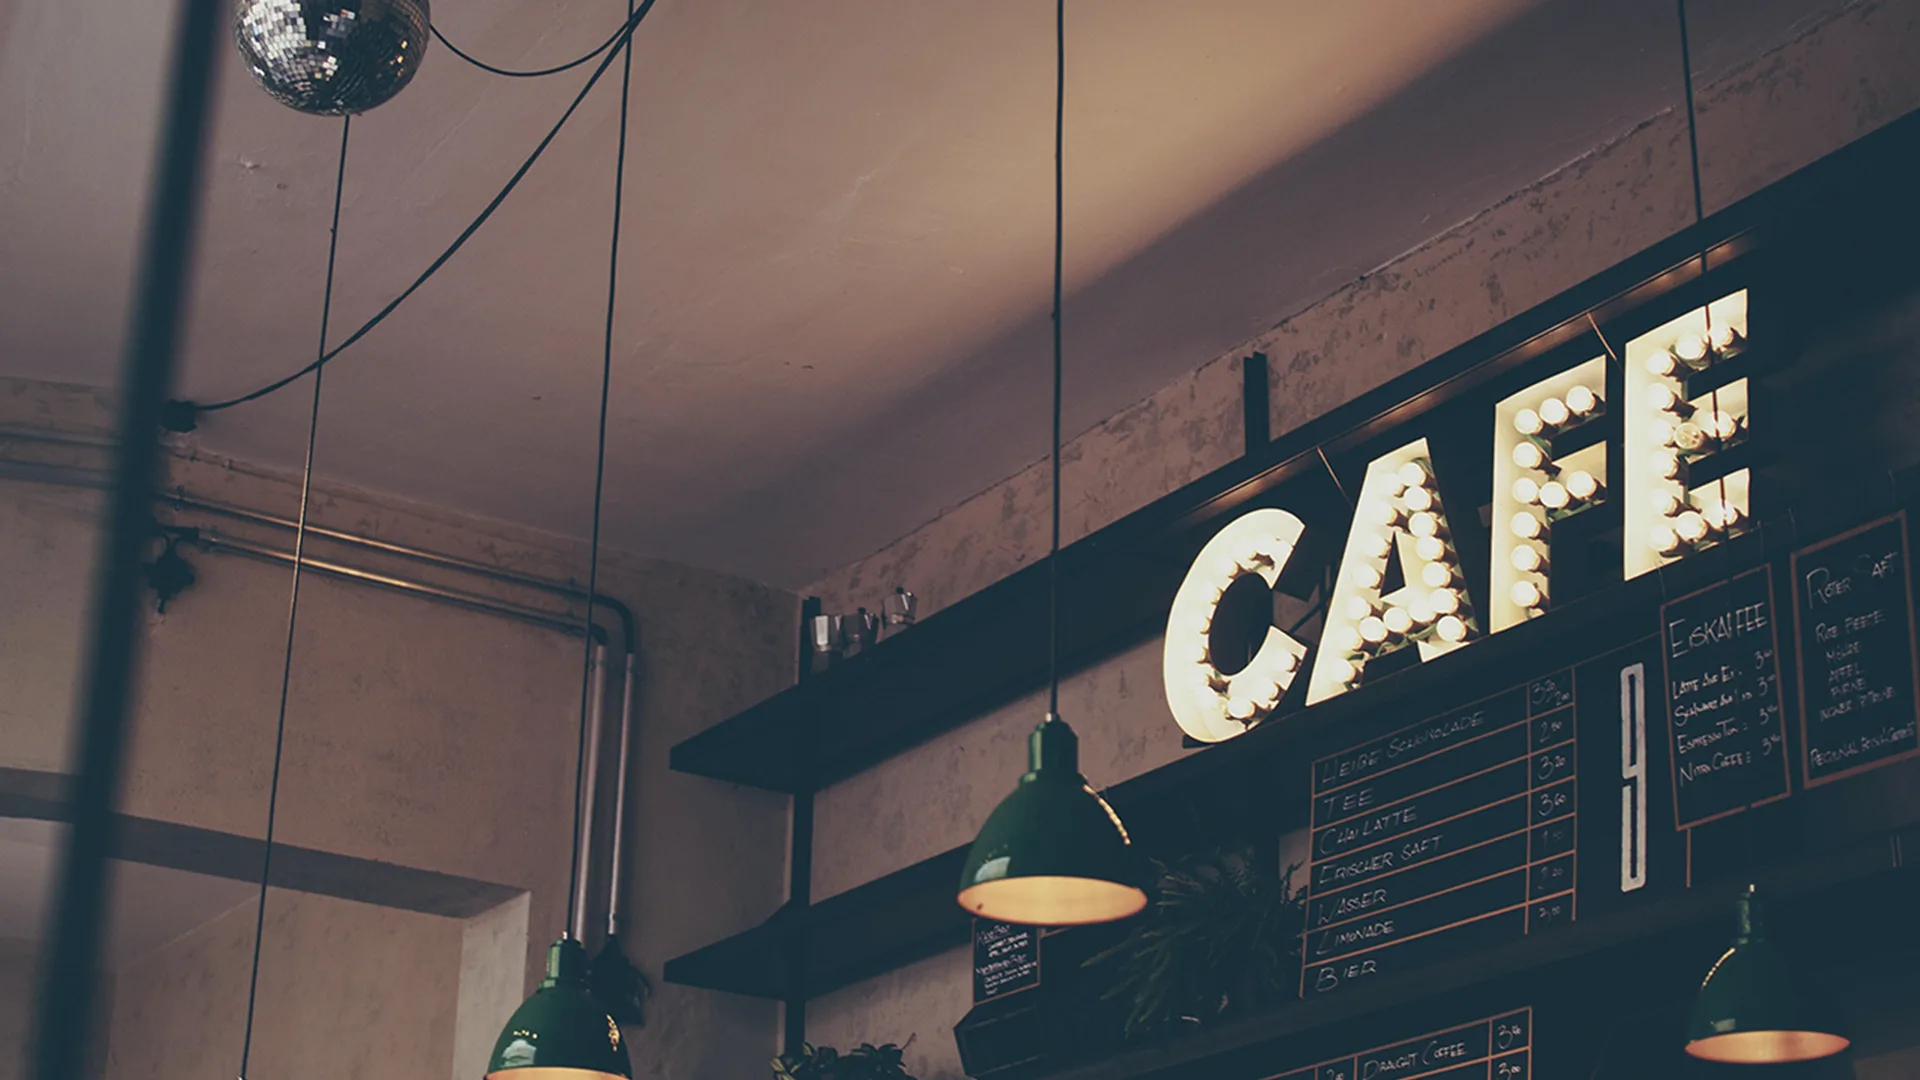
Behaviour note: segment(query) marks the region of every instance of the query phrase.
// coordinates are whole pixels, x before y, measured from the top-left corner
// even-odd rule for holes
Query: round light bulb
[[[1339,685],[1349,685],[1356,681],[1360,673],[1359,668],[1345,658],[1331,657],[1326,662],[1327,670],[1333,682]]]
[[[1709,428],[1713,437],[1723,443],[1732,440],[1739,432],[1740,425],[1737,419],[1729,413],[1722,411],[1715,411],[1709,421]]]
[[[1518,607],[1530,609],[1540,607],[1544,600],[1543,595],[1537,585],[1530,581],[1522,581],[1514,582],[1510,590],[1510,599]]]
[[[1668,386],[1656,383],[1649,389],[1649,400],[1656,412],[1664,412],[1675,411],[1682,403],[1678,394]]]
[[[1418,460],[1407,462],[1401,465],[1397,471],[1398,478],[1409,487],[1416,487],[1428,483],[1429,475],[1426,469]]]
[[[1557,481],[1550,481],[1540,487],[1540,503],[1550,510],[1560,510],[1566,508],[1571,500],[1568,490],[1563,484]]]
[[[1444,641],[1451,642],[1461,642],[1467,637],[1467,629],[1463,620],[1453,615],[1447,615],[1440,618],[1437,622],[1435,628],[1436,635]]]
[[[1366,517],[1374,524],[1381,527],[1392,527],[1400,521],[1400,511],[1385,500],[1371,504]]]
[[[1533,409],[1523,408],[1516,413],[1514,419],[1514,426],[1521,435],[1531,436],[1539,434],[1544,430],[1545,425],[1540,414]]]
[[[1388,608],[1382,617],[1383,623],[1388,631],[1396,635],[1404,635],[1410,631],[1414,622],[1407,609],[1398,606]]]
[[[1369,616],[1358,623],[1358,631],[1363,641],[1370,645],[1376,645],[1385,641],[1388,633],[1384,620],[1376,616]]]
[[[1571,411],[1564,401],[1551,397],[1541,403],[1538,412],[1541,421],[1550,427],[1558,427],[1566,423],[1571,418]]]
[[[1742,520],[1744,516],[1740,508],[1732,503],[1723,502],[1718,505],[1720,512],[1721,523],[1720,528],[1728,530],[1736,528]]]
[[[1362,646],[1362,639],[1358,630],[1351,626],[1339,626],[1334,629],[1330,636],[1331,642],[1338,651],[1349,653],[1358,652]]]
[[[1429,599],[1417,595],[1409,599],[1405,610],[1412,623],[1416,626],[1426,626],[1434,621],[1436,614]]]
[[[1392,547],[1392,542],[1389,534],[1378,532],[1365,533],[1360,544],[1362,553],[1373,558],[1383,558],[1390,554]]]
[[[1522,504],[1529,505],[1538,501],[1540,493],[1540,484],[1528,477],[1522,477],[1513,482],[1511,489],[1511,495],[1514,500]]]
[[[1428,488],[1419,486],[1409,486],[1404,493],[1403,501],[1408,508],[1414,512],[1430,510],[1434,504],[1433,494]]]
[[[1680,542],[1674,529],[1665,523],[1654,526],[1649,532],[1649,544],[1658,554],[1669,555],[1678,551],[1680,547]]]
[[[1582,470],[1575,470],[1565,476],[1564,485],[1569,495],[1578,500],[1590,500],[1598,493],[1599,485],[1595,477],[1589,472]]]
[[[1424,536],[1416,539],[1414,545],[1415,554],[1421,559],[1428,562],[1434,562],[1444,557],[1446,550],[1445,543],[1436,536]]]
[[[1644,363],[1649,374],[1658,377],[1664,377],[1672,375],[1677,366],[1677,361],[1671,353],[1664,351],[1659,351],[1649,355]]]
[[[1566,394],[1564,402],[1573,415],[1583,417],[1592,413],[1599,406],[1599,397],[1593,390],[1584,385],[1574,385]]]
[[[1677,454],[1671,450],[1662,450],[1655,453],[1652,458],[1653,470],[1656,477],[1670,479],[1678,477],[1680,469],[1680,460]]]
[[[1428,588],[1440,588],[1452,584],[1453,578],[1452,570],[1445,564],[1438,562],[1430,562],[1421,570],[1421,580]]]
[[[1258,707],[1270,707],[1279,697],[1279,686],[1275,680],[1263,677],[1249,680],[1245,688],[1245,693]]]
[[[1528,512],[1522,512],[1514,515],[1510,522],[1510,528],[1514,535],[1522,539],[1533,539],[1539,536],[1543,530],[1543,526],[1539,518]]]
[[[1348,598],[1345,607],[1347,617],[1351,620],[1359,620],[1373,615],[1373,606],[1367,599],[1357,596]]]
[[[1257,710],[1254,702],[1249,698],[1236,695],[1229,698],[1227,704],[1227,715],[1233,719],[1243,721],[1250,720]]]
[[[1510,560],[1515,569],[1522,572],[1537,572],[1544,564],[1544,559],[1538,549],[1529,545],[1519,545],[1512,550]]]
[[[1725,503],[1715,502],[1703,508],[1700,512],[1710,530],[1715,531],[1720,531],[1727,527],[1726,508]]]
[[[1673,424],[1657,421],[1651,426],[1650,431],[1655,445],[1663,447],[1671,446],[1675,443],[1677,436],[1677,429]]]
[[[1689,510],[1679,515],[1674,524],[1675,533],[1680,539],[1688,543],[1696,543],[1704,539],[1710,531],[1704,516],[1699,511]]]
[[[1353,582],[1361,588],[1370,590],[1379,588],[1383,581],[1383,577],[1381,571],[1371,566],[1365,565],[1356,565],[1350,575]]]
[[[1679,498],[1670,491],[1656,491],[1650,501],[1650,505],[1655,515],[1661,517],[1671,517],[1679,512],[1681,505]]]
[[[1707,434],[1697,423],[1685,422],[1674,428],[1674,445],[1684,452],[1697,453],[1704,449],[1708,440]]]
[[[1712,348],[1716,352],[1723,352],[1732,348],[1739,337],[1735,327],[1729,323],[1719,323],[1712,327],[1709,337]]]
[[[1460,611],[1461,601],[1458,592],[1450,588],[1439,588],[1433,590],[1429,596],[1428,603],[1437,615],[1450,615]]]
[[[1237,557],[1228,553],[1221,553],[1211,558],[1208,565],[1209,574],[1218,581],[1229,583],[1240,574],[1240,569]]]
[[[1703,335],[1683,334],[1674,344],[1672,352],[1679,360],[1691,366],[1697,366],[1704,361],[1708,353],[1708,341]]]
[[[1546,461],[1545,453],[1537,444],[1530,442],[1522,442],[1515,445],[1512,452],[1512,458],[1516,466],[1523,469],[1537,469],[1544,465]]]
[[[1436,537],[1440,528],[1437,516],[1431,512],[1424,511],[1411,514],[1408,523],[1408,531],[1416,537]]]

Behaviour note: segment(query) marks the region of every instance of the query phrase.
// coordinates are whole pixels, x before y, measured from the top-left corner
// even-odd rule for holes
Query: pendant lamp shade
[[[1109,922],[1135,915],[1147,905],[1142,864],[1118,816],[1078,773],[1077,738],[1066,723],[1050,715],[1029,735],[1030,769],[992,813],[969,852],[957,897],[962,907],[980,918],[1023,925],[1064,926]]]
[[[1811,992],[1767,937],[1763,912],[1756,888],[1750,884],[1736,904],[1736,938],[1703,979],[1688,1023],[1686,1052],[1696,1058],[1725,1063],[1764,1064],[1806,1061],[1833,1056],[1851,1044],[1816,993]]]
[[[496,1043],[486,1073],[487,1080],[631,1080],[631,1066],[619,1026],[592,995],[587,978],[588,960],[584,948],[571,937],[563,937],[549,949],[546,977],[535,992],[512,1015]]]

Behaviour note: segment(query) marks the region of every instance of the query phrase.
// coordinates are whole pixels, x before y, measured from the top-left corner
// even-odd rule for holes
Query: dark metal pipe
[[[117,841],[115,816],[137,660],[142,600],[141,557],[152,535],[151,498],[160,467],[159,420],[173,380],[190,269],[209,107],[220,62],[216,59],[224,6],[219,0],[183,0],[178,18],[152,202],[149,208],[123,368],[113,479],[93,594],[72,798],[72,825],[61,859],[50,946],[43,957],[31,1059],[35,1080],[80,1080],[101,1039],[95,1029],[103,1011],[95,1007],[106,914],[110,856]]]

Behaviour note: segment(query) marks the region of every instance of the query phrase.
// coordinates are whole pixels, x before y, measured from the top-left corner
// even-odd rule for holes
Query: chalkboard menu
[[[1271,1080],[1467,1080],[1527,1080],[1531,1075],[1531,1009],[1522,1010],[1451,1028],[1283,1073]]]
[[[1040,935],[1037,928],[975,919],[973,923],[973,1000],[976,1005],[991,999],[1038,986],[1041,980]]]
[[[1917,672],[1905,516],[1901,513],[1794,553],[1793,562],[1804,781],[1809,787],[1920,752],[1920,734],[1916,728]]]
[[[1667,687],[1670,753],[1677,828],[1685,829],[1789,794],[1777,652],[1778,642],[1770,572],[1763,566],[1662,606],[1662,649]]]
[[[1312,839],[1303,948],[1303,997],[1327,994],[1395,972],[1575,918],[1576,775],[1573,676],[1565,670],[1312,764]]]

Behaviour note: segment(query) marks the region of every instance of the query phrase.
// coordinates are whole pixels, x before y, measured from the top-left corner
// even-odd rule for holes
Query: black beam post
[[[121,403],[106,529],[97,557],[76,758],[79,766],[72,788],[72,826],[61,860],[51,940],[43,958],[31,1061],[35,1080],[79,1080],[96,1046],[96,986],[106,912],[106,895],[127,724],[138,661],[142,555],[153,534],[150,503],[158,475],[160,417],[172,383],[187,288],[209,106],[218,69],[216,56],[225,5],[216,0],[186,0],[180,5],[160,145],[120,383]]]
[[[814,796],[810,790],[792,796],[788,901],[782,914],[789,919],[802,919],[810,904],[814,822]],[[785,969],[788,991],[783,1003],[783,1053],[798,1056],[806,1042],[807,973],[806,957],[807,943],[804,928],[789,941]],[[814,618],[823,612],[819,597],[806,597],[801,605],[798,681],[804,683],[810,679],[812,663],[811,627]],[[803,746],[802,752],[810,751],[810,746]]]

